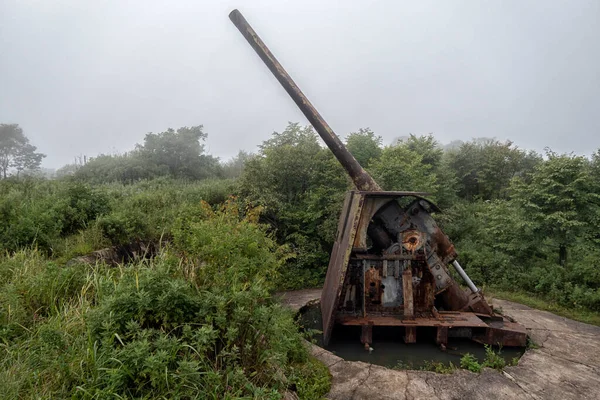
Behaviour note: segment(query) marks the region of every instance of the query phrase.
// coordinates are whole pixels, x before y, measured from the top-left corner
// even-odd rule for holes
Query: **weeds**
[[[461,368],[466,369],[472,372],[479,373],[484,368],[490,368],[501,371],[507,366],[506,360],[501,355],[501,348],[496,352],[491,345],[485,345],[485,359],[481,364],[476,357],[469,353],[465,354],[461,359],[460,364]],[[519,357],[514,357],[508,365],[513,366],[518,364]]]
[[[457,368],[451,361],[447,364],[442,362],[426,361],[424,365],[419,369],[426,371],[430,371],[442,374],[449,374],[454,372]]]
[[[479,362],[475,356],[469,353],[467,353],[461,358],[460,363],[460,367],[464,369],[466,369],[472,372],[478,373],[482,370],[482,366]]]
[[[429,371],[444,374],[452,373],[459,368],[468,370],[475,373],[479,373],[484,368],[492,368],[501,371],[507,366],[513,366],[518,365],[519,357],[515,357],[507,364],[501,353],[501,348],[496,352],[491,345],[485,345],[485,357],[482,363],[473,354],[469,353],[464,354],[461,358],[458,366],[451,362],[448,363],[432,361],[425,361],[424,365],[417,369],[424,371]],[[398,363],[392,368],[397,370],[416,369],[413,365],[403,363],[402,361],[398,361]]]
[[[274,282],[286,254],[264,233],[262,228],[236,211],[240,208],[232,200],[219,211],[207,210],[182,214],[178,221],[173,247],[162,250],[153,260],[142,260],[115,268],[100,264],[94,266],[62,265],[48,259],[37,250],[24,250],[0,258],[0,390],[5,398],[262,398],[267,399],[280,398],[285,391],[295,389],[302,399],[319,399],[329,390],[330,378],[326,367],[309,356],[292,315],[271,299]]]

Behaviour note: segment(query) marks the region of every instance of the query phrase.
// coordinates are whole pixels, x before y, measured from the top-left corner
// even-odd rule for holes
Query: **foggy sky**
[[[38,150],[48,155],[42,166],[56,168],[72,161],[74,156],[130,151],[149,132],[200,124],[208,131],[207,150],[225,160],[241,149],[252,151],[275,130],[281,131],[289,121],[308,122],[228,19],[228,12],[238,7],[340,137],[361,127],[370,127],[388,143],[397,136],[433,133],[441,143],[484,136],[513,140],[519,147],[541,151],[547,146],[556,151],[588,155],[600,146],[600,0],[480,1],[352,1],[310,0],[298,1],[266,0],[249,1],[49,0],[0,0],[0,123],[19,123]]]

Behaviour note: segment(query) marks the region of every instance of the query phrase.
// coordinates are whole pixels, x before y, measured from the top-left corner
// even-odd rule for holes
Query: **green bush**
[[[482,363],[482,367],[486,367],[498,370],[502,370],[506,365],[506,361],[501,355],[501,348],[496,353],[491,345],[485,345],[485,353],[486,353],[484,362]]]
[[[287,390],[296,390],[303,399],[321,398],[328,390],[330,380],[326,367],[310,357],[291,313],[271,299],[280,266],[285,261],[286,253],[254,221],[258,218],[254,209],[241,214],[239,204],[232,200],[216,213],[207,203],[201,203],[181,214],[175,227],[173,248],[162,251],[155,259],[115,268],[102,265],[63,267],[32,250],[0,257],[0,339],[4,344],[0,361],[0,389],[4,396],[26,398],[278,398]]]
[[[467,353],[461,358],[460,363],[461,368],[466,369],[472,372],[478,373],[481,371],[482,367],[481,365],[475,356],[469,353]]]

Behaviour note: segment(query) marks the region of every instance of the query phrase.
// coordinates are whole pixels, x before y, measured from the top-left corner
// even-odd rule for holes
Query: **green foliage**
[[[221,175],[225,178],[237,178],[241,176],[243,172],[246,162],[252,158],[252,155],[247,152],[240,150],[236,156],[221,165]]]
[[[485,351],[486,353],[484,363],[483,361],[482,367],[486,367],[494,369],[501,371],[506,365],[506,361],[501,355],[501,348],[496,353],[491,345],[485,345]]]
[[[426,361],[421,368],[421,370],[434,372],[442,374],[449,374],[454,372],[457,368],[451,361],[447,364],[442,362]]]
[[[376,136],[369,128],[360,128],[358,132],[350,133],[346,138],[346,145],[349,150],[363,168],[367,168],[373,160],[375,160],[379,158],[382,152],[382,139],[380,136]]]
[[[75,233],[80,230],[85,229],[89,223],[101,215],[108,213],[110,209],[108,196],[100,190],[93,189],[86,185],[78,183],[73,183],[65,187],[65,193],[58,193],[63,203],[60,211],[63,216],[62,230],[61,234],[65,235]]]
[[[567,261],[567,250],[572,247],[574,237],[582,237],[589,228],[590,219],[595,221],[598,215],[600,204],[600,193],[595,193],[589,167],[589,161],[583,157],[575,157],[547,152],[548,160],[537,167],[532,175],[531,184],[526,184],[519,180],[515,180],[513,187],[515,203],[525,209],[532,220],[536,222],[539,230],[555,249],[558,263],[564,266]],[[594,235],[595,231],[588,234]]]
[[[448,207],[456,201],[456,179],[453,171],[448,166],[443,156],[443,151],[432,135],[418,137],[411,134],[406,140],[400,141],[395,145],[386,147],[380,158],[372,162],[370,171],[377,182],[388,190],[422,191],[430,194],[430,198],[435,201],[442,207]]]
[[[207,136],[200,126],[178,128],[176,132],[172,129],[159,133],[149,133],[145,136],[143,144],[138,144],[135,150],[121,155],[102,155],[92,158],[83,165],[71,170],[60,171],[60,175],[72,175],[74,179],[91,183],[110,183],[114,182],[127,183],[132,183],[142,180],[160,177],[169,177],[178,179],[199,180],[216,177],[221,174],[220,167],[216,158],[206,154],[203,142]]]
[[[483,202],[457,203],[444,218],[443,225],[454,240],[461,256],[461,263],[475,280],[505,291],[523,290],[568,307],[600,310],[600,279],[597,269],[600,250],[594,223],[598,220],[600,201],[590,171],[591,165],[585,158],[548,153],[548,159],[538,164],[527,177],[528,182],[519,177],[513,180],[509,189],[513,196],[509,199]]]
[[[324,365],[309,357],[291,313],[274,302],[270,296],[278,270],[286,256],[255,221],[258,214],[253,210],[240,214],[240,205],[232,200],[215,213],[207,203],[196,203],[196,210],[185,209],[177,219],[172,250],[164,251],[151,261],[141,261],[116,269],[102,265],[83,267],[78,265],[62,266],[48,260],[36,251],[24,251],[0,258],[0,339],[4,344],[0,361],[0,391],[9,398],[278,398],[289,388],[295,388],[302,398],[319,399],[329,390],[330,378]]]
[[[204,146],[201,142],[205,140],[207,135],[203,130],[203,126],[199,126],[185,127],[180,128],[176,131],[172,129],[157,134],[149,133],[145,136],[143,145],[138,145],[139,154],[142,159],[148,161],[151,165],[155,165],[159,168],[168,170],[170,176],[178,178],[202,179],[216,175],[217,159],[211,156],[204,154],[205,151]]]
[[[312,128],[307,127],[303,128],[296,124],[290,124],[282,133],[273,133],[273,137],[262,144],[258,155],[247,162],[240,181],[240,195],[250,204],[263,207],[261,220],[271,226],[279,243],[288,245],[296,255],[288,261],[287,267],[282,271],[282,282],[288,287],[307,287],[320,285],[324,277],[342,203],[345,190],[348,186],[348,181],[341,167],[327,149],[322,149]]]
[[[467,199],[480,198],[486,200],[508,197],[508,189],[511,179],[518,176],[525,178],[540,161],[540,156],[532,152],[528,153],[513,146],[512,142],[508,141],[504,143],[489,139],[479,139],[463,144],[456,150],[452,150],[446,153],[449,167],[456,172],[459,184],[459,196]]]
[[[490,345],[485,345],[485,359],[481,364],[475,356],[470,353],[466,353],[461,359],[460,364],[461,368],[466,369],[472,372],[479,373],[484,368],[490,368],[502,371],[507,365],[505,359],[501,355],[501,349],[499,349],[497,353]],[[518,363],[518,358],[514,358],[511,363]]]
[[[443,149],[432,134],[425,136],[417,136],[411,133],[408,138],[402,141],[401,145],[405,147],[409,150],[420,155],[421,155],[422,164],[431,166],[432,168],[436,168],[441,165],[443,154]]]
[[[171,226],[177,214],[203,200],[213,205],[223,202],[237,188],[233,180],[206,180],[199,182],[189,183],[163,178],[150,181],[142,181],[132,185],[113,184],[92,186],[76,181],[47,181],[35,179],[5,180],[0,181],[0,251],[16,251],[23,247],[34,246],[47,253],[61,258],[84,254],[111,244],[120,245],[136,241],[156,241],[163,235],[169,235]]]
[[[331,383],[331,375],[326,365],[311,356],[306,363],[292,366],[292,374],[290,377],[290,381],[295,388],[299,398],[305,400],[318,400],[323,399],[326,394],[330,391]]]
[[[72,176],[76,180],[89,183],[97,184],[117,182],[124,183],[133,183],[142,180],[168,175],[167,170],[151,163],[147,160],[141,158],[138,151],[134,151],[121,155],[100,155],[91,159],[84,165],[64,171],[56,171],[60,175]]]
[[[527,340],[527,349],[537,349],[539,348],[539,344],[538,346],[528,335]]]
[[[380,158],[372,162],[370,170],[375,180],[386,190],[401,190],[422,191],[432,193],[437,189],[435,175],[433,175],[431,166],[423,163],[423,156],[411,150],[406,146],[402,145],[385,147]]]
[[[243,153],[214,173],[241,174],[239,181],[216,179],[183,182],[165,177],[178,174],[192,181],[207,175],[193,175],[199,168],[206,172],[213,168],[203,162],[205,134],[200,127],[186,128],[148,135],[144,144],[125,156],[97,158],[77,170],[73,179],[50,182],[33,179],[4,179],[0,184],[0,249],[11,252],[32,246],[62,261],[110,245],[125,245],[131,242],[154,242],[169,238],[179,215],[194,216],[202,199],[214,207],[235,193],[243,204],[260,207],[260,222],[268,224],[274,240],[291,251],[279,275],[281,288],[318,286],[323,282],[345,191],[351,187],[344,171],[328,149],[323,148],[312,128],[290,123],[286,129],[263,143],[255,157]],[[600,158],[597,151],[591,159],[548,152],[545,159],[517,148],[512,143],[478,139],[444,151],[432,135],[411,136],[395,145],[381,149],[380,138],[366,128],[348,136],[348,145],[385,189],[426,191],[445,211],[436,217],[457,248],[462,265],[476,282],[502,290],[525,291],[566,307],[600,311],[600,235],[595,227],[600,223]]]
[[[479,362],[475,356],[470,353],[467,353],[461,358],[460,363],[460,367],[464,369],[466,369],[472,372],[478,373],[482,370],[482,366]]]
[[[549,311],[555,314],[571,319],[595,325],[600,326],[600,314],[589,309],[589,308],[560,305],[556,300],[551,299],[549,295],[545,294],[537,294],[529,293],[513,288],[510,290],[502,290],[495,287],[485,289],[486,297],[497,297],[529,306],[537,309]]]

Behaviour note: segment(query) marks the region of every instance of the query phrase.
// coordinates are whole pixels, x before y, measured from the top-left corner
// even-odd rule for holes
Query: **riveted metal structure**
[[[510,346],[525,346],[527,335],[524,327],[494,312],[457,261],[457,254],[451,242],[435,222],[432,213],[440,212],[439,208],[425,197],[425,193],[383,191],[352,155],[284,69],[238,10],[229,13],[232,21],[304,114],[353,180],[356,189],[347,193],[340,218],[336,238],[331,255],[321,299],[325,345],[329,341],[334,326],[353,325],[362,327],[361,341],[367,346],[371,344],[373,326],[398,326],[404,328],[404,339],[408,344],[416,341],[417,329],[436,329],[435,339],[438,344],[445,345],[450,335],[466,337],[482,343]],[[451,276],[448,265],[453,266],[468,286],[464,291]]]

